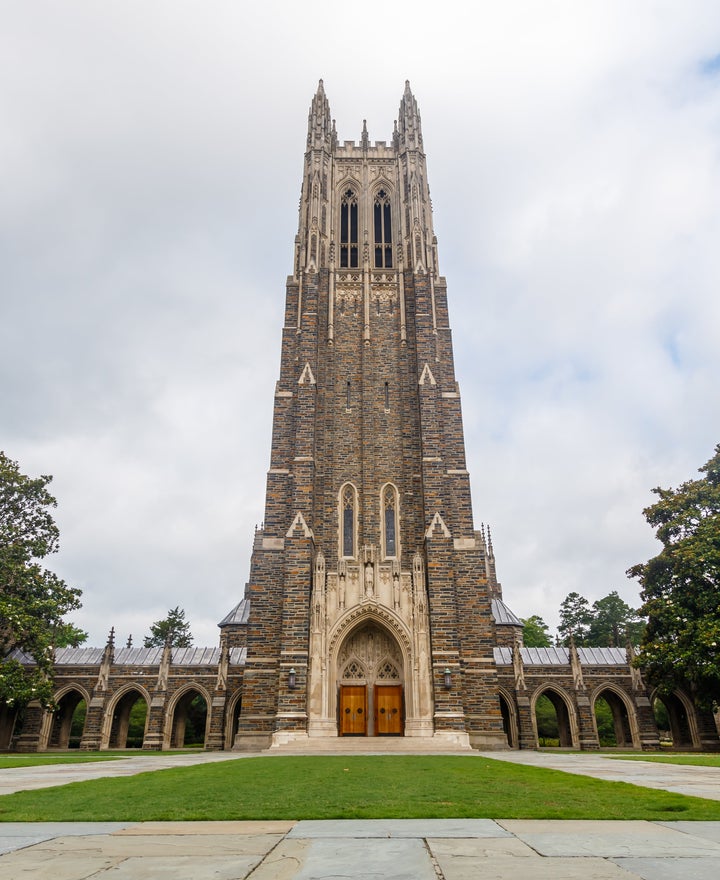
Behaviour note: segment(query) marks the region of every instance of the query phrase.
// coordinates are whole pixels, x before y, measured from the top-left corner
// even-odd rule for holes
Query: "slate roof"
[[[611,647],[597,647],[595,648],[578,648],[578,657],[582,666],[627,666],[627,657],[625,648]],[[568,648],[556,647],[540,648],[524,647],[519,650],[524,666],[531,666],[570,665]],[[512,649],[508,647],[494,647],[495,662],[499,665],[512,665]]]
[[[494,598],[491,601],[491,609],[496,625],[509,625],[521,627],[523,626],[522,622],[509,608],[502,599]]]
[[[244,598],[219,622],[218,626],[222,627],[230,625],[244,625],[248,623],[250,608],[250,599]]]
[[[173,666],[217,666],[220,658],[220,648],[190,647],[188,648],[173,648],[171,662]],[[104,652],[104,648],[88,647],[81,646],[76,648],[64,648],[56,650],[55,667],[68,666],[99,666]],[[114,666],[159,666],[164,648],[117,648],[114,653]],[[235,647],[230,649],[229,660],[231,666],[243,666],[246,661],[246,648]],[[17,651],[10,656],[22,663],[31,664],[33,661],[30,655]]]

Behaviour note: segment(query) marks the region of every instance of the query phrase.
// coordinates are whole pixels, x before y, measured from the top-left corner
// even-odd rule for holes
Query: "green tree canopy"
[[[644,604],[640,611],[649,618],[638,659],[649,680],[666,693],[676,687],[687,687],[701,706],[717,706],[720,701],[720,443],[713,457],[699,470],[703,477],[682,483],[677,489],[653,489],[659,500],[643,511],[645,518],[654,529],[663,549],[658,555],[629,569],[628,575],[639,580]]]
[[[590,605],[587,599],[576,592],[571,592],[563,601],[560,607],[560,622],[558,628],[558,641],[560,645],[568,646],[572,635],[576,645],[581,646],[587,645],[590,631],[590,626],[592,619],[592,613]]]
[[[47,489],[52,477],[44,475],[33,479],[21,473],[18,464],[0,452],[0,700],[11,706],[21,707],[33,699],[39,699],[44,706],[51,703],[54,648],[82,642],[87,635],[63,619],[66,614],[80,607],[80,591],[67,585],[52,572],[44,568],[39,561],[58,550],[59,531],[51,513],[57,502]],[[9,655],[16,649],[31,655],[35,662],[34,667],[24,667]]]
[[[525,619],[521,618],[523,625],[523,645],[526,647],[550,647],[552,643],[549,634],[549,627],[540,615],[532,615]]]
[[[639,644],[645,625],[644,620],[639,616],[638,612],[626,603],[619,595],[617,591],[613,591],[606,596],[594,602],[591,611],[591,619],[587,642],[588,646],[609,646],[622,647],[629,641],[634,645]]]
[[[193,637],[190,631],[190,624],[185,619],[185,611],[177,606],[169,611],[167,617],[152,624],[150,630],[150,635],[145,637],[143,646],[147,648],[164,646],[166,642],[175,647],[190,647],[193,641]]]

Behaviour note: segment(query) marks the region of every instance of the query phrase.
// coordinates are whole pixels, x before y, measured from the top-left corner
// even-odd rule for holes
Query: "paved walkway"
[[[0,875],[6,880],[191,880],[436,880],[660,880],[717,880],[720,863],[720,822],[630,822],[490,820],[374,820],[354,821],[142,823],[0,824],[0,845],[7,854],[0,856]]]
[[[720,822],[477,820],[406,820],[255,822],[41,823],[0,823],[0,876],[5,880],[266,880],[505,880],[716,880],[720,875]],[[619,761],[597,755],[524,752],[488,753],[489,757],[720,799],[720,775],[715,768]],[[0,793],[107,776],[125,776],[144,771],[246,757],[237,753],[201,753],[193,755],[132,757],[110,762],[0,770]]]
[[[633,760],[619,760],[609,756],[586,753],[538,752],[523,750],[483,753],[485,757],[551,769],[608,780],[625,782],[641,786],[710,799],[720,800],[720,767],[708,767]],[[720,879],[720,865],[717,874]]]

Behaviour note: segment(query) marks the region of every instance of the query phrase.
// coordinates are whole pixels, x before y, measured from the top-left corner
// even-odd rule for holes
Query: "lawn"
[[[138,750],[111,750],[100,753],[94,752],[80,752],[76,750],[50,753],[10,753],[0,754],[0,769],[26,767],[57,764],[71,764],[114,760],[119,758],[138,757],[179,754],[186,754],[203,751],[202,749],[192,750],[185,749],[180,751]]]
[[[660,763],[690,765],[714,767],[720,767],[720,754],[696,754],[648,755],[644,754],[630,755],[619,755],[615,754],[611,757],[621,760],[625,760],[646,761]]]
[[[105,753],[101,755],[84,753],[80,754],[26,754],[0,755],[0,769],[27,767],[58,764],[71,764],[102,761],[115,760],[118,756]]]
[[[250,758],[151,772],[123,778],[97,780],[0,796],[0,821],[115,821],[316,819],[339,818],[499,818],[720,820],[720,803],[671,793],[472,756],[287,756]]]

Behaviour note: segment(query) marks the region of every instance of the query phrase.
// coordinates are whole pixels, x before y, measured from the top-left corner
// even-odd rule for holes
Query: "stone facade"
[[[440,744],[480,748],[537,747],[535,704],[545,694],[557,708],[561,745],[592,750],[599,745],[593,705],[601,696],[612,709],[617,745],[650,749],[659,746],[650,695],[624,649],[523,649],[520,622],[503,602],[489,530],[475,530],[464,444],[460,391],[455,377],[445,278],[440,276],[419,111],[407,83],[391,141],[371,143],[365,126],[359,143],[338,140],[322,81],[311,103],[292,273],[288,278],[263,527],[256,532],[245,598],[221,621],[220,649],[115,649],[112,636],[105,648],[61,652],[57,659],[57,710],[53,715],[30,705],[14,746],[30,750],[67,746],[72,718],[80,701],[88,707],[80,747],[93,750],[126,745],[131,708],[140,698],[147,704],[143,748],[181,746],[192,699],[205,704],[205,747],[253,750],[307,744],[341,736],[402,736]],[[718,743],[712,717],[701,716],[683,694],[665,699],[676,743],[697,748]],[[12,725],[7,708],[0,715],[0,736],[10,739]]]

